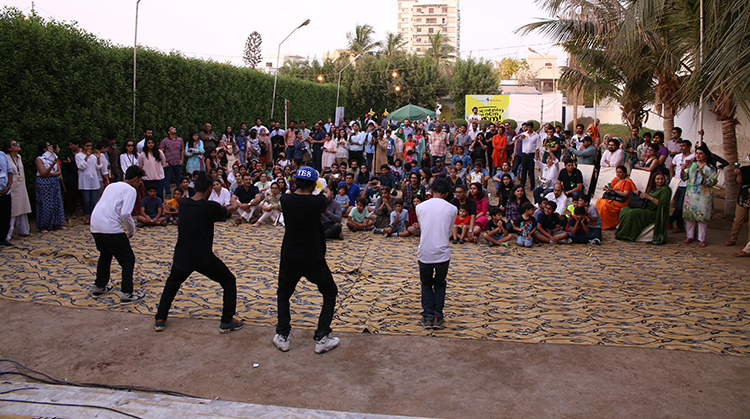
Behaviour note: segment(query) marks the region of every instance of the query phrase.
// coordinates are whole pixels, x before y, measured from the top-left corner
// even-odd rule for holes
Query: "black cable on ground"
[[[17,391],[24,390],[39,389],[35,387],[24,387],[22,388],[18,388],[0,392],[0,394],[6,394]]]
[[[116,409],[104,406],[100,406],[83,404],[59,403],[55,402],[48,402],[27,400],[5,399],[0,399],[0,402],[12,402],[16,403],[37,404],[74,407],[93,408],[107,410],[126,416],[137,419],[142,419],[142,418]]]
[[[195,398],[199,397],[187,394],[169,390],[165,390],[142,386],[120,385],[111,385],[95,383],[79,383],[57,379],[47,374],[24,365],[17,361],[10,359],[0,358],[0,362],[9,362],[29,371],[47,378],[47,380],[26,373],[15,371],[0,371],[0,375],[10,374],[15,375],[20,375],[33,380],[53,385],[66,385],[78,387],[107,388],[107,389],[133,391],[137,391],[153,393],[160,393],[173,396]]]

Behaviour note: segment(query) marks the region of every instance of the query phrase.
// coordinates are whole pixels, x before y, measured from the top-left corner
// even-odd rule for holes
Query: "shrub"
[[[587,127],[594,122],[594,119],[590,117],[579,117],[578,120],[578,124],[580,124],[584,126],[584,133],[586,128]],[[572,120],[567,124],[567,129],[574,133],[575,133],[575,126],[573,126],[573,122]]]
[[[510,124],[511,128],[515,131],[518,126],[518,124],[516,120],[508,118],[509,119],[503,119],[502,122],[506,123],[506,122]]]

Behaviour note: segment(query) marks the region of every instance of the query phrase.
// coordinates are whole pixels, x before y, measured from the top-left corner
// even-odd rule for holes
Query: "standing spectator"
[[[738,195],[735,216],[730,236],[729,242],[725,243],[725,246],[733,246],[737,242],[739,234],[743,224],[747,219],[750,212],[750,166],[740,167],[740,163],[737,163],[734,168],[735,182],[740,185],[740,190]]]
[[[443,328],[445,294],[447,285],[446,281],[451,257],[451,251],[449,242],[454,221],[458,213],[458,208],[445,200],[449,192],[447,181],[441,179],[434,182],[431,187],[433,198],[419,204],[415,209],[421,232],[420,241],[417,253],[421,286],[421,295],[422,317],[420,323],[423,328],[436,329]]]
[[[681,179],[681,173],[683,166],[686,162],[694,160],[695,156],[691,152],[692,143],[688,140],[682,140],[679,145],[682,152],[674,156],[670,169],[670,178],[675,178],[680,179],[680,182],[674,196],[674,210],[672,214],[669,218],[669,224],[675,224],[675,233],[680,233],[685,231],[685,225],[683,215],[684,199],[688,182]]]
[[[127,140],[124,146],[124,150],[122,154],[120,154],[119,161],[123,176],[127,171],[128,168],[134,165],[138,166],[137,165],[137,156],[135,152],[135,142],[132,140]]]
[[[347,161],[349,157],[349,152],[348,148],[347,135],[345,130],[342,129],[337,131],[335,139],[336,141],[336,150],[335,159],[336,163],[340,164]]]
[[[116,143],[117,139],[117,132],[108,132],[106,138],[106,142],[108,143],[108,147],[106,155],[107,160],[109,164],[109,168],[108,168],[110,180],[111,182],[115,182],[120,181],[120,170],[118,170],[118,152],[119,150]],[[120,169],[124,172],[125,169]]]
[[[238,150],[236,141],[236,137],[233,131],[231,126],[227,126],[225,130],[219,143],[219,147],[224,149],[226,152],[227,160],[228,164],[226,165],[230,168],[233,167],[238,158]],[[167,158],[169,161],[169,157],[167,154]],[[162,148],[164,143],[162,142]],[[165,153],[166,156],[166,150]]]
[[[11,191],[14,173],[7,156],[4,151],[0,151],[0,245],[5,246],[12,246],[6,239],[10,228],[11,212],[12,210]]]
[[[17,140],[10,139],[5,142],[3,150],[10,161],[13,172],[13,181],[10,188],[11,202],[11,215],[8,233],[4,240],[9,241],[15,229],[20,236],[27,236],[31,235],[28,220],[28,215],[31,210],[25,179],[25,172],[21,157],[19,154],[21,149],[20,145]],[[4,237],[0,237],[1,243]]]
[[[144,172],[139,166],[131,166],[126,172],[124,181],[115,183],[106,189],[92,213],[90,230],[97,248],[100,254],[97,266],[95,285],[92,293],[95,298],[113,292],[114,287],[108,284],[111,274],[110,270],[112,258],[116,258],[122,269],[121,296],[120,303],[124,305],[135,303],[144,299],[145,294],[133,294],[133,276],[135,261],[135,256],[131,247],[129,240],[135,233],[135,227],[131,214],[131,209],[134,205],[137,197],[137,189],[141,182]]]
[[[639,127],[635,127],[631,129],[631,137],[627,139],[625,144],[624,149],[627,153],[628,162],[631,170],[632,171],[635,166],[639,161],[639,157],[637,152],[637,148],[644,142],[643,138],[639,138]]]
[[[151,138],[146,140],[143,153],[139,154],[138,165],[146,172],[142,180],[147,191],[153,187],[157,190],[157,195],[163,202],[164,198],[164,182],[165,184],[164,168],[168,165],[164,154],[156,145],[155,140]]]
[[[84,136],[81,143],[82,149],[75,157],[76,165],[78,169],[78,188],[81,192],[83,196],[83,208],[84,222],[87,226],[90,222],[91,213],[96,203],[101,185],[98,174],[103,165],[101,161],[102,157],[98,151],[92,152],[92,140]],[[43,180],[44,184],[52,182],[48,180]],[[39,175],[36,183],[40,182]]]
[[[203,143],[206,149],[216,148],[218,144],[219,140],[215,132],[211,130],[211,123],[205,123],[203,131],[199,133],[199,138]]]
[[[717,170],[713,165],[713,157],[706,144],[702,143],[695,151],[695,161],[684,162],[681,174],[681,179],[687,181],[686,193],[683,211],[686,222],[686,229],[687,239],[682,243],[687,244],[692,242],[695,236],[695,228],[697,222],[699,247],[706,247],[706,237],[707,225],[712,216],[713,208],[713,186],[718,182]]]
[[[137,154],[139,154],[140,155],[143,151],[145,144],[146,140],[150,138],[153,139],[153,129],[149,127],[145,127],[147,128],[144,128],[144,138],[137,143],[136,148]]]
[[[430,139],[429,143],[430,145],[431,163],[434,167],[437,161],[445,162],[445,157],[447,153],[449,144],[448,141],[447,133],[444,132],[441,125],[437,125],[434,131],[430,133]]]
[[[175,127],[170,126],[167,131],[168,136],[161,141],[160,145],[160,149],[163,153],[167,164],[164,168],[166,187],[166,196],[170,193],[173,177],[176,185],[178,184],[182,175],[182,167],[184,163],[185,149],[185,145],[183,139],[177,136],[177,131]],[[234,141],[232,136],[231,142]],[[231,131],[231,127],[227,127]]]
[[[315,132],[317,137],[318,132],[323,133],[324,137],[323,138],[324,142],[321,151],[322,154],[321,159],[321,165],[324,170],[330,169],[335,163],[336,158],[337,154],[337,144],[336,140],[332,139],[322,128]],[[316,128],[320,125],[316,123]]]
[[[166,281],[155,318],[155,331],[159,332],[164,330],[171,305],[181,285],[192,273],[196,271],[219,283],[224,291],[220,333],[228,333],[242,328],[244,323],[233,318],[236,310],[237,293],[236,288],[236,279],[226,266],[213,252],[214,223],[226,221],[228,211],[237,209],[236,199],[232,199],[232,205],[228,208],[206,200],[210,193],[212,180],[204,174],[199,174],[195,181],[195,195],[191,198],[185,198],[180,203],[180,217],[178,223],[178,236],[171,271]]]
[[[366,141],[367,137],[365,133],[360,131],[360,126],[355,122],[352,127],[352,132],[349,138],[349,162],[351,166],[352,160],[356,160],[358,164],[364,164],[364,158],[363,153],[364,145]]]
[[[194,131],[191,131],[188,137],[189,139],[186,146],[185,152],[185,156],[188,157],[186,168],[188,175],[192,175],[196,171],[200,171],[204,170],[203,156],[205,152],[205,149],[202,141],[198,137],[198,133]]]
[[[534,158],[540,147],[541,141],[540,135],[534,131],[534,127],[532,122],[527,122],[526,127],[527,131],[518,135],[515,139],[520,140],[521,146],[521,175],[520,184],[525,186],[527,177],[528,177],[532,191],[535,186]]]
[[[283,131],[284,143],[286,148],[286,152],[287,156],[293,155],[292,149],[294,146],[294,142],[297,138],[297,121],[293,120],[289,122],[289,128]],[[274,135],[272,132],[272,136]],[[277,130],[278,133],[278,127]]]
[[[62,164],[65,174],[63,177],[66,194],[65,199],[66,210],[71,218],[76,218],[76,210],[79,192],[78,185],[78,169],[76,163],[76,154],[80,152],[80,143],[78,139],[72,139],[68,141],[69,150],[65,159]]]
[[[278,319],[273,344],[284,353],[290,349],[289,337],[291,330],[290,300],[300,279],[304,276],[309,281],[316,284],[323,298],[323,303],[314,336],[315,344],[315,353],[320,354],[336,348],[339,344],[339,338],[330,336],[331,327],[338,290],[325,259],[326,247],[324,232],[321,219],[322,214],[326,211],[328,200],[325,195],[313,195],[319,174],[311,167],[301,167],[295,174],[296,189],[294,193],[283,195],[281,199],[286,227],[281,249],[278,279],[277,302]]]

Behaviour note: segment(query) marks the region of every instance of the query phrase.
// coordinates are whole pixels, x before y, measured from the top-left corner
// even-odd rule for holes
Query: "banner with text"
[[[478,113],[482,118],[483,121],[497,121],[504,118],[503,114],[508,107],[510,99],[510,95],[467,95],[465,98],[465,118],[468,120],[469,115],[473,114],[472,108],[477,107],[478,109]]]

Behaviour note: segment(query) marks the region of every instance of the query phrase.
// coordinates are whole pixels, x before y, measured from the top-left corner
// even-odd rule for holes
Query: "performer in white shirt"
[[[138,302],[144,299],[145,294],[133,294],[133,274],[135,262],[135,256],[128,240],[135,234],[135,224],[131,215],[137,196],[137,190],[145,173],[143,169],[136,165],[128,168],[126,172],[124,181],[111,184],[104,191],[91,214],[90,229],[100,256],[98,262],[94,289],[92,293],[95,298],[113,292],[114,287],[109,285],[112,256],[116,258],[122,269],[121,296],[120,303],[124,305]]]

